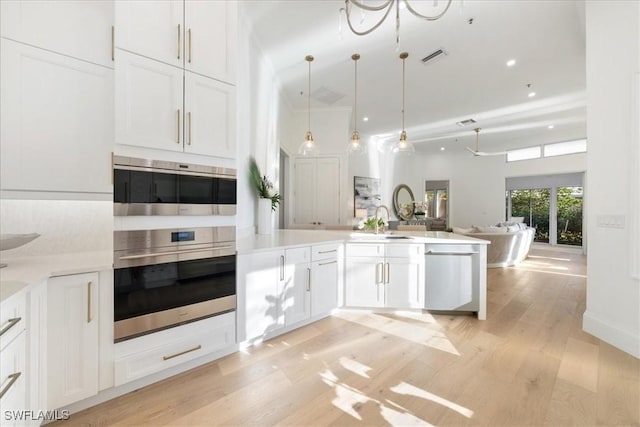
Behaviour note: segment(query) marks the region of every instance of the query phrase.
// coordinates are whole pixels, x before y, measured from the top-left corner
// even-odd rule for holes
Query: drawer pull
[[[163,360],[166,361],[179,356],[195,351],[199,350],[203,347],[200,345],[198,345],[198,346],[169,356],[163,356]]]
[[[7,323],[0,331],[0,336],[1,336],[9,330],[21,320],[21,318],[19,317],[17,318],[12,318],[8,319]]]
[[[335,260],[331,261],[322,263],[318,263],[319,266],[327,265],[332,264],[336,264],[337,262],[337,260]]]
[[[388,263],[386,263],[384,271],[384,282],[385,284],[389,284],[389,278],[390,264]]]
[[[318,255],[319,254],[333,253],[337,252],[337,249],[334,249],[332,250],[318,251]]]
[[[307,280],[307,291],[310,292],[311,290],[311,268],[307,268],[307,275],[308,273]]]
[[[9,382],[6,387],[1,390],[0,393],[0,399],[10,390],[13,385],[21,375],[21,372],[18,372],[7,376],[7,379],[9,379]]]
[[[457,255],[468,256],[480,253],[478,252],[435,252],[430,250],[425,253],[428,255]]]

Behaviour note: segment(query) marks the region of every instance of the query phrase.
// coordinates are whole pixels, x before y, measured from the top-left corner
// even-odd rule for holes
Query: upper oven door
[[[114,169],[114,212],[115,216],[132,215],[177,215],[179,211],[178,206],[178,179],[176,174],[136,170]]]

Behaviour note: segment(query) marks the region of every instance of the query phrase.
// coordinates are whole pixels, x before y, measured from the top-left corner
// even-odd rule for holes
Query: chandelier
[[[386,19],[395,5],[396,26],[396,43],[399,43],[400,17],[400,9],[405,8],[413,15],[424,20],[433,21],[440,19],[448,10],[453,0],[444,0],[445,5],[440,12],[433,15],[425,15],[417,12],[411,4],[411,0],[384,0],[381,4],[375,5],[364,4],[364,0],[345,0],[345,5],[344,9],[348,26],[353,33],[360,36],[367,35],[379,27]],[[359,8],[362,16],[361,23],[364,21],[364,11],[369,11],[376,12],[385,11],[379,21],[368,28],[360,31],[355,29],[352,23],[352,10],[353,6]],[[437,9],[439,1],[433,0],[433,7]],[[401,8],[401,1],[404,6]]]

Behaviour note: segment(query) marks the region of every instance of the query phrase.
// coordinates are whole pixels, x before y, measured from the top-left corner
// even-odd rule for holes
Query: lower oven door
[[[236,255],[223,256],[120,268],[114,269],[114,338],[116,342],[158,330],[223,313],[236,309]]]

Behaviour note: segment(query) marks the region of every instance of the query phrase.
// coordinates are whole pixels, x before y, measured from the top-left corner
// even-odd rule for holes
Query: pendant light
[[[415,153],[415,148],[411,142],[407,141],[407,135],[406,135],[404,118],[405,114],[405,61],[409,54],[406,52],[402,52],[399,56],[403,63],[402,72],[402,108],[401,112],[402,118],[402,129],[399,141],[395,144],[391,150],[393,154],[402,154],[409,155]]]
[[[360,58],[360,54],[355,53],[351,57],[354,62],[354,69],[355,67],[354,75],[354,112],[353,116],[354,128],[352,135],[348,144],[348,153],[351,155],[361,155],[367,153],[367,148],[365,144],[360,140],[360,136],[357,127],[358,118],[357,113],[357,63]]]
[[[305,156],[315,156],[319,154],[319,149],[318,151],[317,145],[314,141],[313,136],[311,131],[310,112],[311,86],[311,63],[314,59],[313,55],[308,55],[304,58],[308,63],[308,126],[308,130],[305,136],[304,140],[299,147],[298,154]]]

